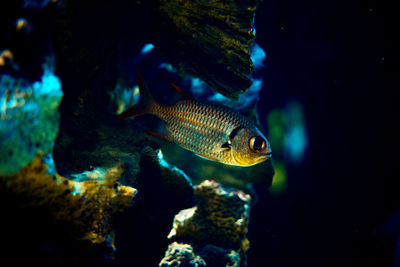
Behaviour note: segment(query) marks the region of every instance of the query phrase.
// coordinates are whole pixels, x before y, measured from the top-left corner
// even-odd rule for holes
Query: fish
[[[213,103],[196,101],[190,98],[184,91],[174,84],[170,84],[175,90],[187,96],[186,97],[172,105],[167,106],[157,103],[152,96],[140,73],[138,73],[138,79],[140,98],[137,104],[127,109],[117,116],[122,119],[148,114],[154,115],[166,122],[165,135],[150,131],[148,133],[167,141],[177,144],[203,158],[229,165],[244,167],[251,166],[262,162],[272,157],[272,152],[271,147],[267,139],[262,133],[249,119],[237,112],[227,107]]]

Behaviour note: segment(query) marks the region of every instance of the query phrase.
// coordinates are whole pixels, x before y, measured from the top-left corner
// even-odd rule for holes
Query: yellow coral
[[[199,202],[198,206],[193,208],[181,211],[175,218],[173,228],[168,237],[177,239],[181,238],[193,240],[198,242],[245,250],[249,247],[245,240],[245,236],[247,232],[248,218],[248,213],[247,209],[251,197],[241,192],[226,192],[217,182],[205,180],[201,185],[195,187],[195,194]]]
[[[89,240],[95,243],[102,243],[111,231],[110,222],[112,215],[130,205],[136,194],[137,190],[133,188],[121,185],[116,181],[122,171],[120,166],[110,169],[106,174],[104,180],[92,180],[81,182],[75,182],[59,175],[57,175],[56,179],[46,173],[48,166],[41,161],[42,155],[37,155],[34,160],[15,174],[11,175],[5,175],[0,177],[0,190],[1,194],[10,199],[20,199],[20,208],[29,207],[37,208],[44,207],[47,209],[53,224],[61,223],[70,225],[76,238]]]
[[[240,191],[225,191],[219,184],[214,181],[206,180],[194,188],[194,192],[199,204],[192,208],[180,211],[175,217],[172,230],[167,237],[176,241],[170,245],[159,266],[171,266],[177,262],[186,261],[191,261],[200,258],[206,267],[207,263],[219,262],[219,266],[245,266],[245,252],[249,249],[250,245],[249,241],[246,237],[249,215],[249,210],[250,196]],[[188,254],[188,250],[178,250],[177,247],[180,248],[194,248]]]

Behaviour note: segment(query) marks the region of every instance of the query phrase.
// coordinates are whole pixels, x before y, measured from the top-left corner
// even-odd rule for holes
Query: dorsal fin
[[[190,95],[184,91],[178,86],[173,83],[169,83],[172,88],[178,93],[184,97],[186,99],[192,99],[191,95]]]

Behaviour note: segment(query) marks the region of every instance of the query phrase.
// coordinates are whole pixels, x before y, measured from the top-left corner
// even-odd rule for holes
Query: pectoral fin
[[[165,141],[171,142],[168,138],[161,134],[150,130],[145,130],[146,133],[153,136]]]
[[[231,145],[229,141],[221,145],[219,153],[220,152],[227,151],[231,149]]]

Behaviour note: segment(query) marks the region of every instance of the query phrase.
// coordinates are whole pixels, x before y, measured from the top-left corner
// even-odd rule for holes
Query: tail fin
[[[145,83],[141,74],[139,73],[137,74],[138,78],[140,97],[139,102],[135,105],[127,109],[120,114],[118,116],[119,119],[124,119],[129,117],[133,117],[141,115],[148,113],[151,113],[152,107],[155,103],[146,84]]]

